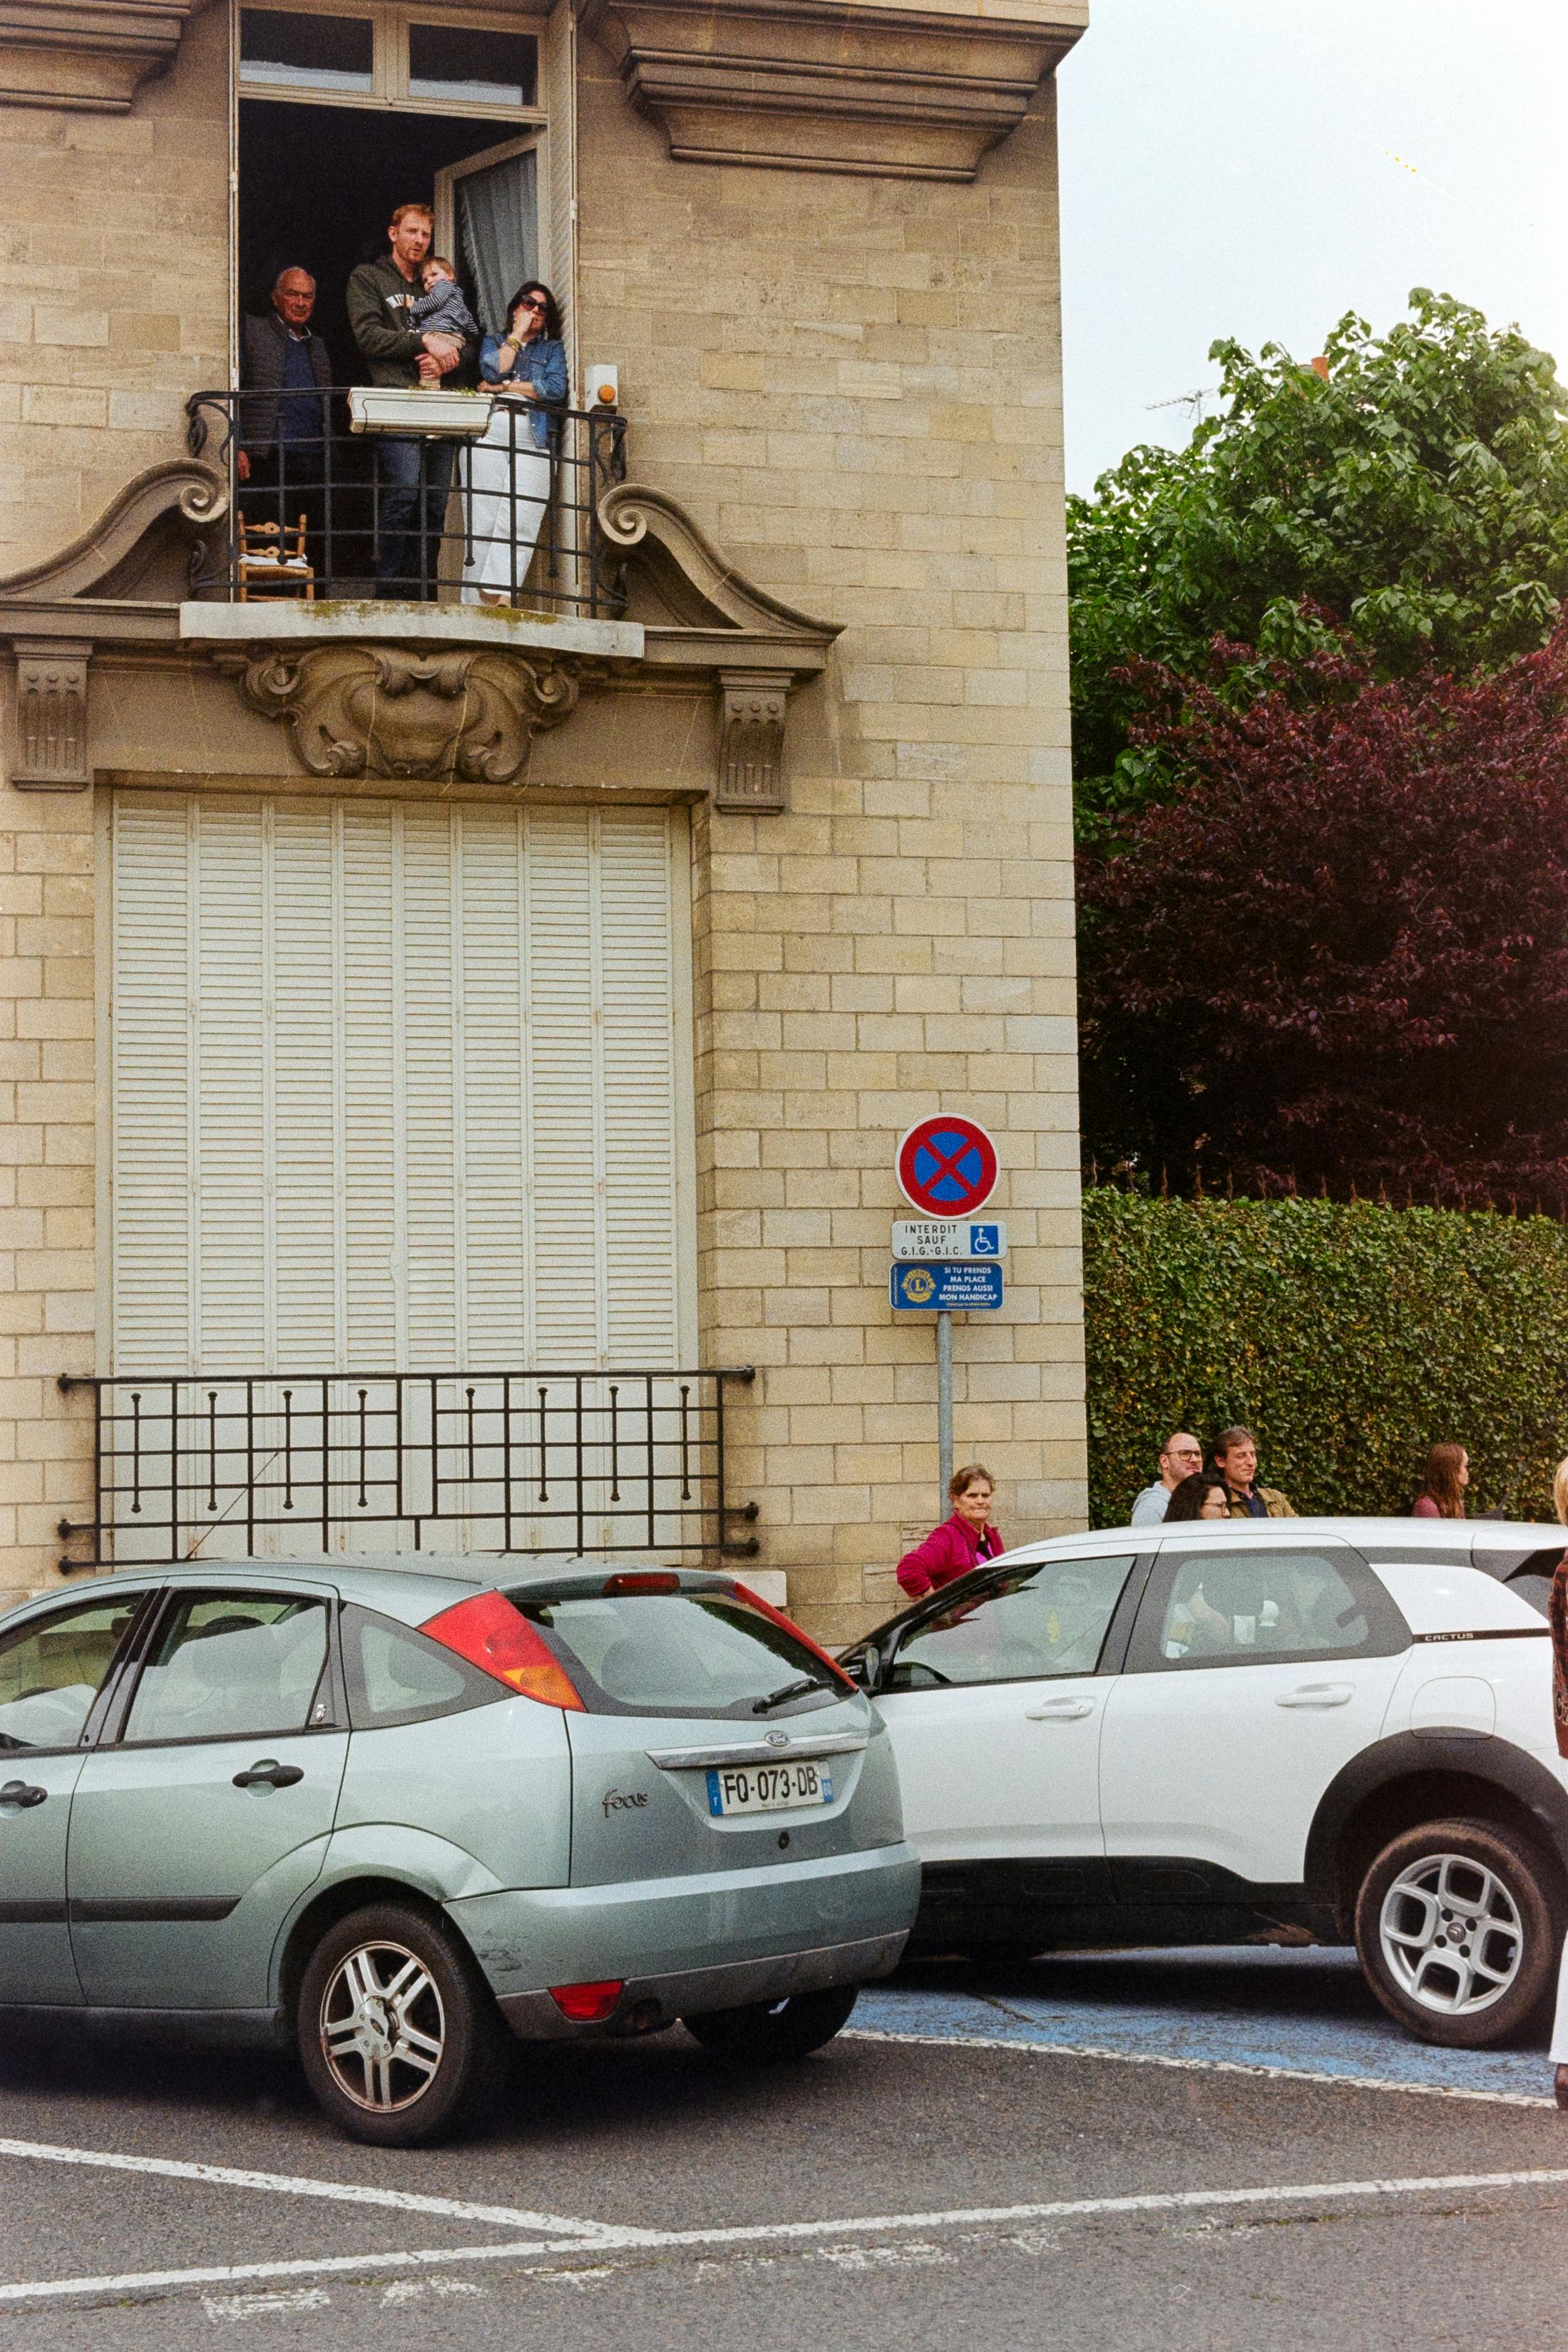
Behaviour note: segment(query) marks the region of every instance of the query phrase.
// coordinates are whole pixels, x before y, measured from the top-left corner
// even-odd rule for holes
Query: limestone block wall
[[[827,679],[795,698],[788,814],[705,816],[697,827],[695,956],[701,1332],[709,1360],[756,1362],[761,1375],[736,1420],[736,1485],[758,1501],[765,1560],[789,1571],[792,1601],[820,1631],[847,1636],[894,1602],[894,1561],[936,1514],[934,1337],[887,1307],[888,1223],[900,1208],[892,1164],[897,1136],[928,1108],[968,1108],[997,1131],[1012,1250],[1004,1314],[957,1326],[957,1459],[980,1454],[999,1477],[1001,1526],[1012,1539],[1083,1523],[1085,1492],[1053,90],[1045,86],[1025,127],[985,159],[974,186],[671,163],[659,129],[630,113],[604,53],[583,43],[580,90],[580,355],[620,362],[634,474],[675,494],[754,580],[843,629]]]
[[[56,1523],[90,1516],[92,1404],[88,1391],[63,1400],[56,1387],[59,1374],[93,1370],[95,1295],[94,845],[91,793],[26,793],[0,787],[0,1607],[54,1580],[61,1549]]]
[[[228,383],[227,11],[215,6],[190,20],[172,69],[142,86],[127,115],[0,106],[0,572],[14,571],[57,550],[87,526],[140,469],[183,450],[183,402],[194,388]]]

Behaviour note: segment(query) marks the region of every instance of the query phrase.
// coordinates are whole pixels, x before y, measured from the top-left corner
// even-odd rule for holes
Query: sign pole
[[[939,1476],[940,1485],[939,1517],[944,1520],[949,1514],[948,1486],[953,1474],[953,1404],[952,1314],[942,1310],[936,1316],[936,1338]]]
[[[956,1310],[998,1309],[1003,1306],[1006,1228],[999,1222],[972,1223],[995,1189],[999,1169],[995,1143],[983,1127],[963,1113],[936,1112],[917,1120],[903,1136],[894,1158],[898,1186],[921,1220],[894,1223],[889,1284],[890,1307],[931,1312],[936,1317],[940,1497],[939,1517],[948,1515],[954,1450],[953,1409],[952,1314]]]

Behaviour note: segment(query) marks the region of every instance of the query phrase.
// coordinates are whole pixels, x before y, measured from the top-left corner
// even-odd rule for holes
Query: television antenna
[[[1203,422],[1205,403],[1219,394],[1220,387],[1201,387],[1184,394],[1146,405],[1147,413],[1168,408],[1181,407],[1187,409],[1190,424],[1195,427]]]

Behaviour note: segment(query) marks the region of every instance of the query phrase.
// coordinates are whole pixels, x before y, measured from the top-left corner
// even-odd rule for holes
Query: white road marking
[[[955,2253],[928,2242],[917,2241],[900,2245],[826,2248],[810,2252],[804,2259],[826,2263],[846,2270],[867,2271],[900,2267],[954,2263],[958,2258]]]
[[[1397,2178],[1249,2188],[1145,2193],[1122,2197],[1033,2202],[1002,2207],[953,2209],[900,2215],[864,2216],[851,2220],[746,2225],[656,2233],[660,2246],[800,2241],[827,2235],[1022,2222],[1339,2198],[1362,2198],[1568,2183],[1568,2168],[1544,2168],[1485,2174]]]
[[[303,2289],[291,2292],[202,2299],[209,2320],[235,2322],[251,2318],[315,2310],[329,2306],[330,2297],[321,2289]]]
[[[3,2138],[0,2142],[0,2156],[65,2165],[102,2168],[377,2207],[543,2232],[553,2239],[565,2233],[597,2243],[603,2236],[603,2224],[518,2209],[420,2195],[407,2191],[177,2160]]]
[[[580,2239],[547,2243],[444,2248],[75,2279],[19,2282],[0,2285],[0,2304],[335,2273],[368,2275],[388,2269],[507,2260],[542,2252],[625,2252],[762,2243],[796,2244],[824,2237],[883,2236],[901,2231],[1007,2225],[1288,2204],[1556,2186],[1568,2184],[1568,2168],[1559,2168],[1144,2193],[790,2222],[665,2231],[633,2230],[607,2223],[591,2249]],[[535,2271],[529,2276],[575,2283],[605,2274],[601,2269]]]
[[[1289,2082],[1529,2108],[1555,2108],[1553,2096],[1427,2084],[1295,2068],[1256,2062],[1228,2061],[997,2036],[946,2034],[848,2028],[837,2039],[921,2046],[1004,2051],[1033,2056],[1098,2060],[1184,2071],[1221,2072]]]
[[[382,2307],[393,2306],[425,2299],[476,2298],[487,2296],[489,2289],[473,2282],[436,2277],[427,2280],[398,2280],[388,2284],[381,2298]]]
[[[404,2270],[472,2262],[497,2261],[547,2253],[584,2252],[583,2240],[525,2242],[292,2259],[27,2283],[0,2284],[0,2305],[37,2297],[53,2298],[329,2274],[370,2276],[385,2270]]]

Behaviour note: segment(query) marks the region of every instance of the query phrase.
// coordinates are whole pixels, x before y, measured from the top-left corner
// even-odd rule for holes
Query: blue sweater
[[[569,382],[564,349],[559,341],[539,337],[517,351],[511,367],[503,370],[499,363],[498,353],[505,338],[487,333],[482,342],[479,371],[483,383],[493,387],[508,381],[531,382],[543,401],[564,404],[568,398]],[[553,450],[559,435],[559,421],[539,410],[525,411],[536,446]]]

